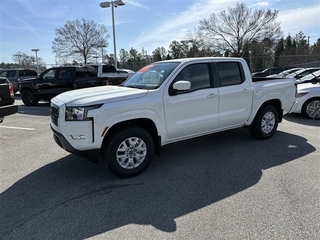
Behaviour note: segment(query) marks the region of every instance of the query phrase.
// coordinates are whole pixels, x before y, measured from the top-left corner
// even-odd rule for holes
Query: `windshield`
[[[320,70],[313,72],[301,78],[300,79],[301,82],[308,80],[312,80],[311,79],[319,77],[320,74]]]
[[[285,77],[290,78],[291,78],[305,71],[306,71],[306,69],[303,69],[299,70],[290,74],[289,74]]]
[[[147,66],[143,68],[138,71],[126,81],[121,86],[130,87],[144,89],[155,89],[159,87],[162,83],[172,72],[180,63],[181,62],[157,62],[159,63],[154,63]]]

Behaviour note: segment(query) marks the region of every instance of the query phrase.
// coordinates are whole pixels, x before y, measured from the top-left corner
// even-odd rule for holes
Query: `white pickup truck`
[[[274,134],[283,115],[290,112],[295,102],[296,85],[294,79],[252,79],[249,69],[245,61],[240,58],[210,58],[195,58],[177,59],[153,63],[141,69],[120,86],[107,86],[68,91],[53,98],[51,102],[51,118],[50,122],[54,138],[57,144],[68,152],[85,157],[95,162],[103,160],[112,173],[121,177],[131,177],[140,173],[146,169],[152,160],[154,153],[159,154],[161,146],[175,142],[208,134],[241,127],[247,127],[256,139],[268,139]]]
[[[96,70],[98,77],[104,77],[109,78],[111,85],[119,85],[129,77],[133,75],[135,72],[131,70],[127,69],[116,69],[114,65],[104,64],[89,64],[86,66],[94,67]]]

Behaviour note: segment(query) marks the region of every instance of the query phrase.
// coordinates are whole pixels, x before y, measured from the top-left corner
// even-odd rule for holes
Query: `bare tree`
[[[16,53],[12,55],[12,57],[13,61],[18,63],[19,67],[28,68],[33,67],[31,68],[36,68],[37,64],[37,62],[35,56],[31,56],[26,54],[19,51],[19,52]],[[42,58],[38,57],[37,60],[38,60],[38,64],[39,66],[43,66],[47,65],[43,62]]]
[[[280,22],[276,22],[278,12],[277,10],[271,11],[270,9],[266,10],[254,10],[247,8],[244,3],[239,3],[233,8],[231,7],[223,11],[217,16],[214,13],[210,15],[210,18],[200,21],[199,28],[204,33],[203,36],[207,36],[207,40],[220,51],[231,51],[232,55],[237,56],[242,56],[245,50],[244,47],[249,45],[253,41],[259,42],[263,39],[267,38],[273,40],[279,38],[281,34]]]
[[[72,60],[77,60],[86,64],[93,56],[97,56],[101,46],[108,46],[107,42],[109,35],[105,26],[104,25],[100,25],[91,20],[92,21],[88,21],[84,19],[80,20],[68,21],[65,23],[63,27],[56,29],[56,36],[54,39],[52,49],[58,58],[72,58]]]

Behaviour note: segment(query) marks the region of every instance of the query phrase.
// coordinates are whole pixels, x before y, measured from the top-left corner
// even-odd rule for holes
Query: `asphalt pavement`
[[[49,124],[49,103],[43,102],[34,107],[25,107],[17,94],[19,113],[6,117],[0,128],[0,239],[156,239],[320,239],[320,143],[319,139],[320,121],[307,120],[298,114],[288,115],[279,125],[277,133],[270,139],[262,141],[252,138],[247,129],[242,128],[210,135],[169,145],[163,147],[160,156],[156,156],[148,169],[140,175],[129,179],[121,179],[111,174],[102,163],[95,164],[66,152],[54,142]]]

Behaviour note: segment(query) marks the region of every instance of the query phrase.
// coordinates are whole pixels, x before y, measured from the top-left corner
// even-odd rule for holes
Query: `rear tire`
[[[272,105],[268,105],[258,112],[253,123],[252,124],[249,129],[252,136],[258,139],[264,140],[269,138],[273,136],[277,128],[279,120],[279,115],[277,109]]]
[[[21,95],[21,98],[23,102],[26,106],[33,106],[37,105],[39,101],[36,97],[31,90],[24,90]]]
[[[313,98],[315,99],[311,99],[305,102],[302,108],[302,113],[306,118],[311,119],[319,120],[320,118],[320,98]]]
[[[121,129],[113,135],[107,140],[110,142],[106,142],[102,154],[102,158],[106,165],[112,173],[120,177],[126,178],[135,176],[141,173],[148,167],[152,160],[154,153],[154,143],[152,138],[148,132],[142,128],[130,125],[132,126],[127,126]]]

